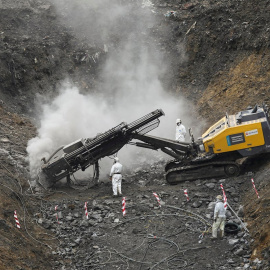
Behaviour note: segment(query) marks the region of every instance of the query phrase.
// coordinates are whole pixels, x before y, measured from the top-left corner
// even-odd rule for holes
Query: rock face
[[[0,29],[1,49],[0,57],[1,87],[0,99],[16,112],[34,113],[34,97],[37,93],[41,95],[52,95],[60,81],[68,77],[75,82],[83,92],[92,92],[99,83],[99,73],[109,52],[117,53],[122,42],[129,34],[132,25],[140,20],[149,24],[148,38],[155,40],[158,50],[165,52],[164,59],[170,71],[159,77],[165,89],[170,89],[179,99],[179,94],[184,95],[199,105],[199,113],[205,119],[217,120],[224,115],[224,109],[233,113],[260,100],[269,101],[269,77],[267,72],[269,68],[268,52],[270,44],[268,33],[270,27],[268,18],[269,4],[267,0],[262,0],[258,6],[251,0],[243,2],[234,0],[228,1],[194,1],[194,3],[175,3],[162,0],[149,1],[152,5],[145,5],[126,3],[118,4],[120,9],[128,11],[129,16],[120,16],[118,24],[107,24],[105,7],[89,9],[89,4],[79,5],[67,0],[64,4],[60,1],[17,0],[7,1],[1,0],[0,5],[0,23],[4,26]],[[139,31],[143,39],[146,29],[134,27],[133,31]],[[89,28],[89,21],[92,17],[98,23]],[[115,9],[115,4],[111,1],[107,7]],[[153,21],[147,13],[148,10],[154,17]],[[105,18],[99,22],[99,19],[103,14]],[[214,107],[216,113],[211,113]],[[168,11],[171,16],[166,16]]]
[[[0,9],[19,9],[30,8],[31,6],[29,2],[31,1],[26,1],[16,0],[10,1],[0,0]]]

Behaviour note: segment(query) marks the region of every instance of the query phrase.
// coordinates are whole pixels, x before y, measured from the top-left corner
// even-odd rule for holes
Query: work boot
[[[113,198],[116,198],[117,196],[118,195],[114,195],[113,193]]]
[[[121,192],[119,195],[118,193],[118,197],[122,197],[123,196]]]
[[[217,240],[217,237],[211,237],[209,238],[213,241]]]

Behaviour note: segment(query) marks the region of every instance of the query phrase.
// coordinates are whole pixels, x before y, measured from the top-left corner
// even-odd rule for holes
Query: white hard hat
[[[224,198],[220,195],[217,195],[216,199],[222,200]]]
[[[176,124],[179,123],[183,122],[180,120],[182,119],[176,119]]]
[[[118,157],[114,157],[114,161],[117,162],[119,162],[119,158]]]

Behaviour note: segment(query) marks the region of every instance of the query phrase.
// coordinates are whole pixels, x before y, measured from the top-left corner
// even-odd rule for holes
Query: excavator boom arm
[[[135,134],[133,138],[141,141],[145,143],[136,142],[135,145],[141,147],[157,150],[159,149],[169,155],[177,159],[181,159],[184,157],[197,153],[197,145],[199,145],[195,142],[188,143],[182,142],[177,142],[177,141],[159,137],[157,137],[149,135]]]

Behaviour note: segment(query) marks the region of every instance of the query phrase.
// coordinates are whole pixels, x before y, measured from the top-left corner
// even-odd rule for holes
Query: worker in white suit
[[[118,196],[122,196],[121,186],[122,182],[122,164],[120,164],[118,156],[114,158],[114,163],[111,169],[110,174],[110,178],[112,182],[113,195],[115,198],[118,194]]]
[[[226,219],[226,210],[224,206],[223,199],[221,195],[219,195],[215,198],[217,199],[214,211],[214,222],[212,228],[212,238],[210,238],[214,240],[217,239],[217,232],[219,228],[221,233],[221,238],[223,238],[224,234],[225,223]]]
[[[175,139],[180,142],[184,142],[185,140],[186,133],[186,129],[184,125],[182,123],[181,119],[176,119],[176,134]]]

